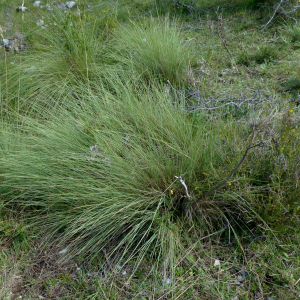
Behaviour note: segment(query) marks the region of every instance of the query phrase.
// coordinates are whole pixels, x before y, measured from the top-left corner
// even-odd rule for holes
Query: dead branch
[[[184,90],[187,96],[185,97],[186,101],[185,104],[185,108],[186,112],[191,113],[198,111],[205,111],[216,110],[228,106],[234,107],[239,109],[245,104],[251,105],[253,108],[260,103],[267,101],[273,100],[273,97],[269,96],[270,97],[263,97],[262,92],[261,94],[261,89],[256,90],[252,89],[248,89],[254,96],[248,97],[241,95],[241,97],[235,97],[229,96],[225,98],[218,98],[210,97],[206,98],[201,96],[201,92],[197,89],[193,91]]]
[[[290,15],[296,12],[296,10],[300,8],[300,6],[298,5],[293,6],[293,8],[289,11],[285,11],[284,7],[283,9],[283,5],[286,1],[287,4],[291,5],[289,1],[290,0],[281,0],[278,4],[274,10],[273,14],[269,20],[264,26],[263,24],[262,30],[264,30],[273,20],[276,14],[279,13],[283,14],[286,17],[292,19],[296,22],[297,25],[298,21],[298,20],[292,16]]]
[[[228,48],[225,36],[222,35],[222,31],[220,30],[224,29],[222,27],[222,15],[218,13],[219,9],[219,7],[218,7],[216,12],[218,20],[217,28],[217,32],[218,36],[222,42],[226,50],[230,56],[231,60],[233,57],[231,53]]]

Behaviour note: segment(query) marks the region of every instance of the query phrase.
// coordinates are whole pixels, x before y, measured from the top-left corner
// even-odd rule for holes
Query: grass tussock
[[[10,199],[10,204],[16,203],[35,215],[32,220],[52,233],[62,232],[61,239],[73,244],[74,254],[94,254],[105,247],[113,247],[112,253],[121,251],[124,255],[131,249],[131,255],[139,255],[138,263],[148,253],[166,261],[167,266],[183,248],[181,237],[182,224],[180,220],[184,214],[184,205],[186,201],[183,187],[173,176],[183,176],[194,198],[193,191],[201,178],[206,182],[205,175],[210,172],[210,162],[220,163],[222,159],[214,147],[214,139],[217,126],[205,124],[205,117],[189,118],[171,98],[158,89],[140,88],[138,93],[114,80],[114,93],[99,89],[99,95],[92,94],[88,99],[88,90],[84,91],[87,95],[76,112],[77,118],[64,110],[56,116],[51,115],[51,121],[43,124],[32,119],[25,119],[21,129],[26,134],[19,137],[15,136],[15,149],[2,156],[1,167],[3,171],[1,188],[4,196]],[[189,212],[195,217],[202,214],[201,210],[202,204],[195,203]],[[43,217],[35,217],[39,211]]]
[[[128,70],[132,69],[140,74],[148,80],[160,79],[163,81],[168,81],[175,85],[182,84],[186,79],[188,70],[195,61],[195,57],[187,44],[182,39],[179,32],[177,22],[171,22],[170,18],[161,19],[152,18],[146,22],[141,23],[133,22],[127,26],[120,27],[115,36],[115,42],[112,56],[114,60]]]

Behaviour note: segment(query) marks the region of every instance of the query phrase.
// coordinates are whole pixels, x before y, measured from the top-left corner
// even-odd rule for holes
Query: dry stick
[[[210,194],[219,189],[228,183],[228,182],[232,177],[236,171],[240,168],[242,164],[245,160],[248,154],[249,150],[255,147],[262,145],[262,142],[259,143],[255,145],[253,145],[255,139],[257,135],[257,130],[256,132],[255,126],[253,126],[253,130],[252,137],[251,141],[238,165],[234,168],[228,177],[216,186],[210,190],[204,193],[197,201],[201,201],[203,199],[209,194]]]
[[[281,6],[283,2],[284,1],[286,0],[281,0],[277,7],[276,8],[272,16],[267,23],[263,26],[262,30],[264,30],[272,21],[277,12]]]
[[[222,22],[222,15],[220,14],[218,14],[219,7],[218,6],[216,13],[218,18],[218,22],[217,31],[218,36],[222,42],[226,50],[230,56],[231,60],[233,57],[231,53],[228,48],[226,41],[227,40],[223,37],[222,37],[221,33],[220,28],[222,25],[221,20]]]

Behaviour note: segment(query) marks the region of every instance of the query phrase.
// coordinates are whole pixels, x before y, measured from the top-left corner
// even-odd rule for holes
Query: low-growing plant
[[[259,64],[261,64],[269,62],[279,57],[278,53],[274,47],[270,45],[262,45],[255,50],[251,50],[254,52],[245,49],[241,51],[238,57],[238,63],[248,66],[253,62]]]

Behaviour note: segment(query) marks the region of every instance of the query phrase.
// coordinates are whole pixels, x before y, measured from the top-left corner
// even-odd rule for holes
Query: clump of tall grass
[[[171,22],[168,17],[162,20],[153,18],[142,22],[133,22],[127,26],[122,26],[116,32],[112,55],[113,59],[124,67],[130,70],[134,70],[140,74],[145,78],[149,80],[155,80],[158,78],[165,81],[169,81],[173,84],[181,84],[185,81],[188,68],[195,62],[195,58],[190,50],[190,46],[180,37],[180,33],[176,22]]]
[[[23,114],[30,113],[37,116],[41,112],[36,110],[37,105],[41,111],[42,104],[46,110],[55,109],[56,105],[64,103],[70,96],[76,87],[77,82],[85,82],[90,79],[94,64],[101,65],[104,42],[103,29],[96,28],[90,24],[86,27],[87,17],[82,13],[75,14],[71,11],[67,13],[63,13],[59,11],[55,11],[51,20],[49,17],[47,27],[41,31],[35,32],[35,40],[30,50],[25,52],[21,52],[12,64],[6,63],[6,75],[1,78],[2,85],[6,87],[3,96],[6,106]],[[60,99],[60,103],[55,100]]]
[[[41,121],[29,118],[20,118],[22,134],[16,134],[11,146],[10,150],[2,151],[0,160],[1,176],[0,190],[9,205],[16,205],[29,214],[32,224],[38,225],[41,231],[59,238],[61,243],[67,241],[72,249],[72,255],[95,255],[105,247],[110,250],[110,254],[118,254],[122,257],[134,258],[137,266],[147,254],[159,263],[163,263],[166,270],[173,265],[175,260],[183,255],[188,242],[184,237],[183,232],[191,222],[205,223],[209,220],[215,224],[220,223],[223,216],[226,223],[225,210],[234,214],[233,200],[226,201],[226,187],[219,198],[216,194],[213,201],[206,199],[199,201],[200,196],[216,179],[216,170],[222,170],[227,163],[227,158],[216,144],[220,130],[223,134],[232,129],[222,122],[210,122],[203,116],[189,116],[178,106],[181,101],[175,101],[160,88],[154,86],[150,89],[144,85],[129,84],[128,79],[119,80],[115,75],[103,83],[98,83],[99,91],[82,86],[83,102],[70,110],[58,110],[45,121]],[[182,183],[175,178],[181,176],[187,187],[189,196]],[[4,139],[10,135],[2,133]],[[210,212],[208,217],[206,211]]]

